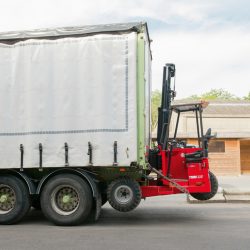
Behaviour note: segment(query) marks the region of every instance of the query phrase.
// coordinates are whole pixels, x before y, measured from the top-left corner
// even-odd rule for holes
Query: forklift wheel
[[[122,177],[113,181],[112,181],[108,187],[107,194],[110,205],[115,209],[121,212],[127,212],[132,210],[138,206],[141,200],[141,192],[139,184],[134,180],[128,177]]]
[[[216,192],[217,194],[218,186],[218,182],[216,176],[211,172],[209,172],[210,178],[211,188],[211,192],[207,193],[190,193],[191,196],[198,200],[208,200],[215,196]]]

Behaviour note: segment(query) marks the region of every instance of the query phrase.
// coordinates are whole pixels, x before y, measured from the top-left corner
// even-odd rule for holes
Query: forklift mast
[[[167,138],[168,138],[170,117],[171,115],[170,108],[171,110],[171,102],[172,100],[175,96],[175,90],[171,89],[171,79],[176,76],[175,75],[175,65],[173,64],[165,64],[163,71],[162,93],[161,105],[158,109],[158,118],[157,139],[157,144],[161,146],[163,150],[166,150],[167,144],[163,141]]]

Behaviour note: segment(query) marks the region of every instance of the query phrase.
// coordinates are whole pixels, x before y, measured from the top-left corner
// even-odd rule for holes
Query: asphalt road
[[[95,250],[99,249],[106,250],[121,250],[125,249],[146,250],[158,250],[162,249],[169,250],[182,250],[231,249],[233,250],[250,249],[250,204],[216,204],[212,203],[208,204],[187,204],[184,196],[157,197],[151,198],[141,202],[140,206],[135,210],[129,213],[121,213],[114,210],[108,205],[104,205],[101,217],[97,223],[74,227],[57,227],[53,225],[44,218],[41,212],[33,210],[23,222],[17,225],[9,226],[0,226],[0,250],[58,250],[73,250],[77,249],[86,250]]]

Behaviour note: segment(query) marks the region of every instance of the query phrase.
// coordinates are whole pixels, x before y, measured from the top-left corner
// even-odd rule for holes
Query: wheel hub
[[[133,193],[130,187],[125,185],[123,185],[119,186],[115,191],[114,194],[115,198],[119,203],[124,204],[125,204],[131,201],[132,197],[133,197]]]
[[[53,209],[58,213],[62,215],[69,215],[75,212],[79,206],[79,196],[77,191],[74,187],[70,186],[60,185],[62,186],[57,187],[52,194],[51,198],[52,204]]]
[[[0,199],[0,203],[5,203],[7,201],[8,197],[6,194],[2,194],[4,195],[1,195]]]
[[[14,207],[16,200],[15,194],[12,188],[6,185],[1,185],[0,188],[0,214],[4,214],[10,212]]]
[[[70,202],[71,200],[71,196],[69,195],[64,195],[62,199],[62,202],[66,204]]]

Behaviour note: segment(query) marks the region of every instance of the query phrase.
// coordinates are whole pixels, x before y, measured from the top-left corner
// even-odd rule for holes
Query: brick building
[[[210,102],[209,106],[204,110],[203,115],[204,133],[208,128],[212,128],[212,134],[216,132],[217,134],[216,139],[211,140],[209,146],[209,154],[210,166],[213,172],[218,175],[231,175],[250,174],[250,102],[244,101],[235,101],[231,102],[219,101],[214,102]],[[193,112],[183,113],[180,118],[177,137],[185,139],[190,144],[197,144],[196,140],[197,134],[195,119],[195,116]],[[173,117],[170,129],[170,133],[173,132],[176,117],[174,115]]]

